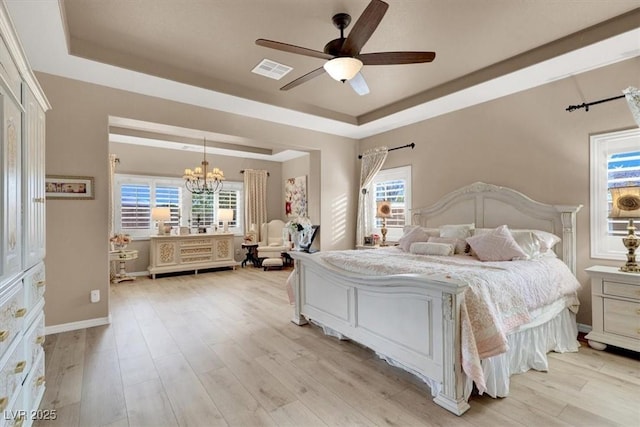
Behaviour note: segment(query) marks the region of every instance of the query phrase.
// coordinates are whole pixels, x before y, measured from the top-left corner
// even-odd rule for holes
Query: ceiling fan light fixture
[[[357,75],[363,66],[363,63],[359,59],[351,57],[337,57],[326,62],[323,67],[328,74],[335,80],[343,82],[350,80]]]

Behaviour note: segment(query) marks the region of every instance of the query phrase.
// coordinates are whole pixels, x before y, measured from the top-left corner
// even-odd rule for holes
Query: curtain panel
[[[386,159],[388,152],[386,145],[368,150],[362,156],[357,216],[356,233],[356,245],[363,245],[365,235],[370,234],[373,226],[373,215],[372,198],[368,193],[368,188],[375,176],[381,169]]]
[[[244,205],[245,209],[244,220],[244,228],[245,232],[250,231],[252,226],[254,226],[254,231],[257,236],[257,241],[261,241],[262,237],[260,234],[261,230],[261,225],[267,221],[267,204],[266,200],[267,188],[267,180],[268,174],[266,170],[262,170],[244,169]]]

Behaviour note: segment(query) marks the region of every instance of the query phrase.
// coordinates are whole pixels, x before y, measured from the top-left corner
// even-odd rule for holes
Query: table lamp
[[[233,209],[219,209],[218,212],[218,220],[223,222],[224,229],[223,230],[226,234],[229,230],[228,225],[228,222],[233,220],[233,216],[234,212]]]
[[[386,237],[387,233],[386,222],[386,218],[392,217],[391,210],[391,202],[384,200],[386,201],[378,201],[377,204],[376,218],[382,218],[382,224],[381,231],[382,237],[381,246],[386,246]]]
[[[151,220],[157,221],[158,229],[158,235],[163,235],[167,234],[165,229],[164,222],[171,219],[170,207],[155,207],[151,209]]]
[[[629,186],[625,187],[610,188],[609,190],[612,197],[612,205],[609,217],[613,218],[628,219],[627,234],[622,240],[624,245],[627,249],[627,263],[619,269],[626,272],[640,273],[640,268],[636,262],[635,253],[636,249],[640,246],[640,240],[635,234],[634,218],[640,218],[640,186]]]

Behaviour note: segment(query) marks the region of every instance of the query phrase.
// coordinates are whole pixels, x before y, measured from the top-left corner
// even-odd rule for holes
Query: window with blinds
[[[238,197],[239,191],[233,190],[221,190],[218,196],[218,209],[232,209],[234,214],[232,220],[228,222],[228,228],[238,227]],[[223,226],[222,221],[219,221],[218,224],[220,227]]]
[[[405,226],[406,218],[405,193],[407,182],[405,179],[391,179],[393,180],[384,181],[376,183],[375,188],[375,202],[388,200],[391,204],[391,217],[386,219],[386,224],[387,228],[401,228]],[[382,218],[376,218],[378,228],[382,226]]]
[[[165,222],[165,226],[179,226],[180,222],[181,187],[162,185],[156,185],[155,190],[155,207],[170,207],[171,220]]]
[[[151,203],[151,189],[150,185],[144,184],[122,184],[120,188],[120,199],[121,203],[120,212],[120,229],[124,231],[134,229],[150,229],[151,225],[150,215]]]
[[[184,182],[181,178],[157,177],[136,175],[116,174],[115,179],[115,194],[114,215],[115,232],[129,233],[132,237],[144,238],[157,233],[156,224],[151,219],[151,207],[170,207],[171,221],[165,221],[165,225],[175,226],[210,227],[215,225],[222,227],[222,222],[217,220],[217,209],[232,209],[234,213],[234,219],[229,222],[229,230],[239,235],[243,233],[242,221],[243,215],[243,183],[226,181],[223,190],[213,195],[203,195],[193,194],[184,188]]]
[[[590,239],[591,257],[604,259],[625,260],[626,249],[622,242],[622,236],[626,234],[627,220],[609,218],[611,207],[611,197],[609,189],[615,187],[640,185],[640,129],[636,128],[628,130],[594,135],[590,136]]]
[[[374,211],[373,216],[375,220],[373,225],[375,233],[379,233],[382,226],[382,218],[375,218],[375,213],[377,202],[386,200],[391,203],[391,217],[386,219],[386,228],[388,229],[387,240],[398,240],[402,235],[403,226],[410,223],[411,179],[411,166],[404,166],[402,167],[380,170],[376,175],[371,185],[372,202],[371,206]]]
[[[628,151],[609,155],[607,161],[607,188],[613,188],[631,186],[640,186],[640,151]],[[627,225],[628,221],[623,219],[608,218],[608,231],[609,235],[618,236],[623,236],[627,234]],[[607,191],[607,199],[608,213],[611,209],[611,194]]]
[[[214,224],[214,219],[215,217],[214,210],[215,203],[213,194],[192,194],[191,199],[191,210],[190,215],[191,221],[191,225],[197,227],[208,227]]]

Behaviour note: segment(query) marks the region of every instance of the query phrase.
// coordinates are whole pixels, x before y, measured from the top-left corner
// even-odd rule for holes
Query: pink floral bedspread
[[[578,303],[576,292],[580,284],[562,260],[555,257],[544,257],[529,261],[483,262],[474,257],[462,255],[450,257],[414,255],[393,247],[367,251],[336,251],[319,253],[323,260],[332,265],[348,271],[365,275],[416,274],[446,275],[469,286],[465,289],[461,313],[462,366],[465,373],[473,380],[481,393],[485,391],[486,385],[480,360],[508,351],[507,334],[531,320],[530,312],[567,296],[571,308],[577,310]]]

